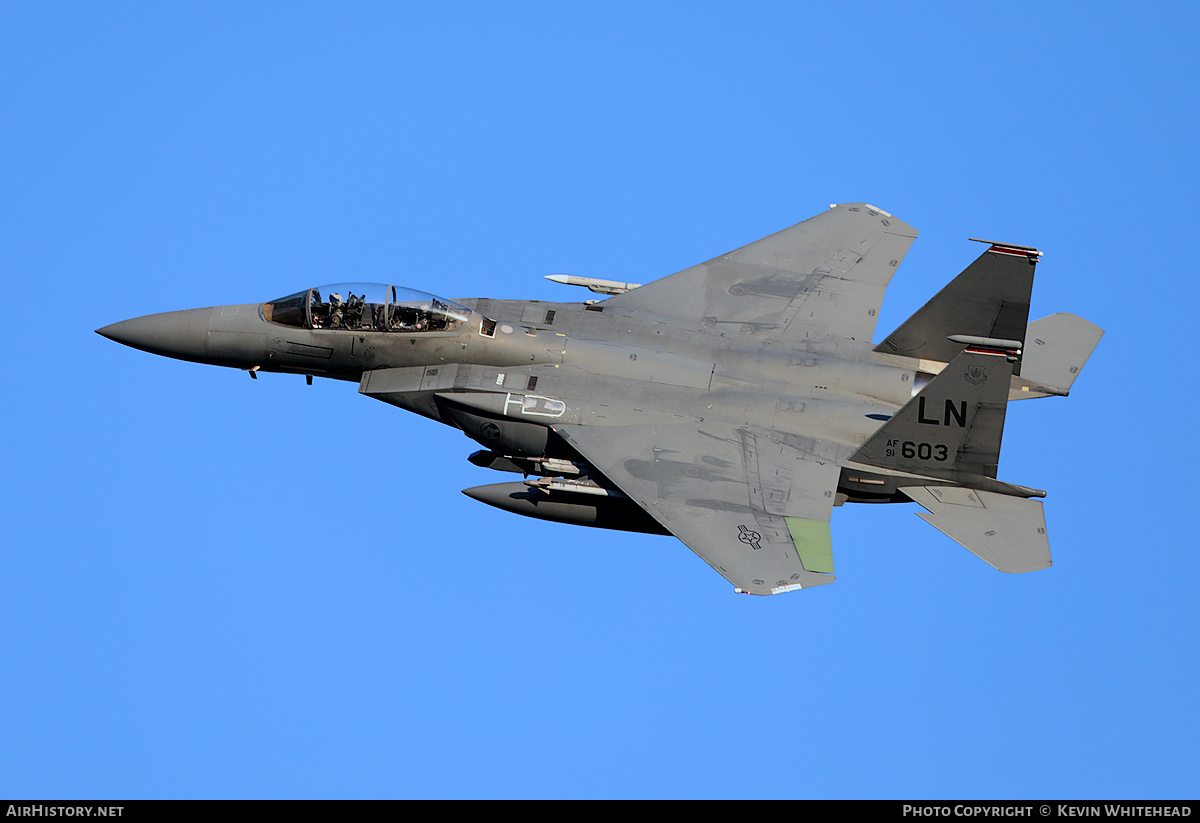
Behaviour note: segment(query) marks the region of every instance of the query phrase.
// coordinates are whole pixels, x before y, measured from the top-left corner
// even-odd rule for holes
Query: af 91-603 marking
[[[942,462],[948,460],[948,447],[943,444],[908,441],[889,440],[887,446],[885,454],[889,457],[894,457],[898,455],[906,459],[932,460]]]

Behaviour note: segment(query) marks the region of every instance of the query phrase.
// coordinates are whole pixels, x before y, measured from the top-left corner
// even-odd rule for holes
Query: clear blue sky
[[[0,797],[1197,797],[1198,786],[1196,445],[1196,158],[1199,14],[1194,3],[1011,3],[980,11],[956,4],[9,3],[0,7],[0,262],[8,300],[0,335],[7,356],[0,582]],[[242,373],[158,358],[102,340],[92,329],[149,312],[274,298],[311,285],[352,280],[392,282],[448,296],[579,300],[582,293],[541,279],[555,271],[645,283],[854,199],[876,203],[922,231],[888,291],[877,334],[889,332],[980,253],[968,235],[1042,247],[1032,316],[1070,310],[1108,330],[1072,395],[1010,406],[1000,478],[1045,489],[1054,569],[1017,577],[997,573],[914,516],[915,506],[845,507],[834,512],[836,585],[770,598],[742,597],[676,540],[544,524],[483,507],[458,490],[505,479],[465,462],[476,446],[458,433],[357,395],[355,385]]]

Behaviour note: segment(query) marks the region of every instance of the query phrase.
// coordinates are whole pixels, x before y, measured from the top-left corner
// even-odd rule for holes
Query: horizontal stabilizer
[[[943,486],[903,487],[903,493],[926,509],[928,513],[918,512],[919,516],[999,571],[1013,573],[1039,570],[1052,566],[1042,502],[967,488]]]
[[[1083,318],[1067,313],[1057,313],[1030,323],[1026,333],[1020,378],[1015,382],[1010,394],[1010,399],[1051,396],[1066,396],[1076,378],[1105,332]]]

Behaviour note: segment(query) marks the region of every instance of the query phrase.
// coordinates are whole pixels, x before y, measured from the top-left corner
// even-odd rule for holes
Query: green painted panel
[[[824,521],[787,517],[786,521],[795,546],[806,571],[829,573],[834,572],[829,522]]]

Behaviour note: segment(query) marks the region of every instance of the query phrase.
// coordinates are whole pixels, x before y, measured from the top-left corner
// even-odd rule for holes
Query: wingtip
[[[855,207],[864,208],[878,213],[890,218],[894,218],[894,215],[887,211],[872,204],[864,202],[848,202],[846,203],[833,203],[829,204],[829,209],[834,209],[844,207]]]

